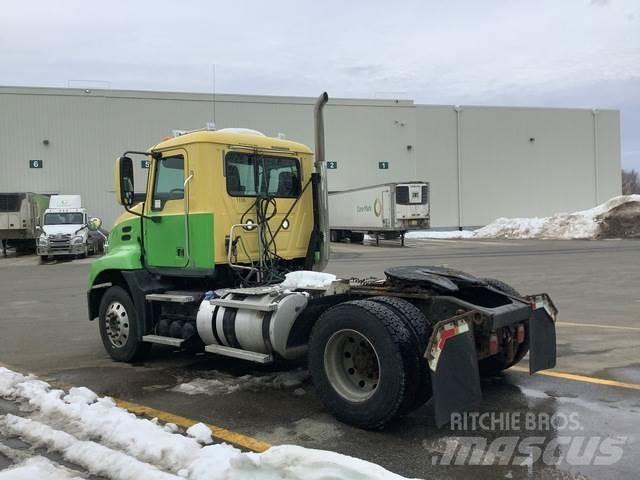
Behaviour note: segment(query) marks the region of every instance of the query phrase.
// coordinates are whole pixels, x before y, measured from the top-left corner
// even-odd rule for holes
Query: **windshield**
[[[65,212],[63,213],[49,213],[45,214],[44,219],[44,225],[72,225],[83,224],[83,213],[79,212]]]

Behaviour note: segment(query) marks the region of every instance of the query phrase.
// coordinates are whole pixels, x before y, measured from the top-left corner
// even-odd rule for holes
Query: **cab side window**
[[[156,164],[154,185],[152,201],[152,210],[157,211],[163,209],[165,204],[168,200],[184,199],[184,158],[181,154],[176,156],[164,157],[157,160]]]

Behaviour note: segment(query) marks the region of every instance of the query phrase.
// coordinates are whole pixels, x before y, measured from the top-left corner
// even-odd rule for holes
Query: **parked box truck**
[[[428,229],[430,224],[429,184],[425,182],[405,182],[389,183],[330,193],[329,198],[329,217],[331,233],[331,241],[340,241],[347,238],[354,242],[362,243],[365,234],[375,235],[377,244],[381,235],[385,238],[400,238],[404,246],[404,234],[410,230]]]
[[[23,192],[19,193],[0,193],[0,239],[4,256],[7,246],[12,246],[19,250],[35,250],[37,239],[40,233],[39,228],[42,216],[49,203],[49,196],[30,192]]]

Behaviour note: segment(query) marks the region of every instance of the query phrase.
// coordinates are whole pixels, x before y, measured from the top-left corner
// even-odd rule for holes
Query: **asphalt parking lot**
[[[579,430],[570,432],[536,423],[531,431],[481,429],[460,431],[434,428],[430,403],[381,432],[365,432],[339,423],[324,411],[301,365],[293,376],[275,374],[290,366],[261,367],[208,355],[193,355],[158,347],[146,363],[133,365],[113,363],[103,350],[96,324],[86,319],[86,273],[91,259],[38,265],[35,257],[0,258],[0,363],[23,372],[31,372],[59,384],[84,385],[102,394],[205,422],[273,444],[293,443],[314,448],[328,449],[370,460],[402,475],[431,478],[533,478],[636,478],[640,462],[640,312],[640,241],[546,241],[409,240],[404,249],[395,242],[382,242],[382,246],[334,244],[329,271],[343,277],[381,276],[386,265],[446,265],[506,281],[525,293],[549,292],[560,310],[558,322],[558,367],[548,375],[529,376],[520,368],[484,382],[483,412],[535,413],[538,418],[572,416]],[[554,466],[540,462],[528,467],[498,466],[453,466],[441,464],[448,443],[470,434],[490,441],[502,436],[540,436],[557,441],[559,454],[567,454],[566,436],[621,440],[622,457],[612,465],[574,464],[566,461]],[[199,388],[176,387],[187,382]]]

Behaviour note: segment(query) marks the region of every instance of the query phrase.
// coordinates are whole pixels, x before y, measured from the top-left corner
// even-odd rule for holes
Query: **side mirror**
[[[122,205],[126,207],[131,207],[134,202],[134,178],[133,163],[131,157],[121,156],[116,161],[116,176],[115,180],[116,200]]]
[[[87,226],[90,231],[98,231],[100,228],[102,224],[102,220],[100,218],[94,217],[88,221]]]

